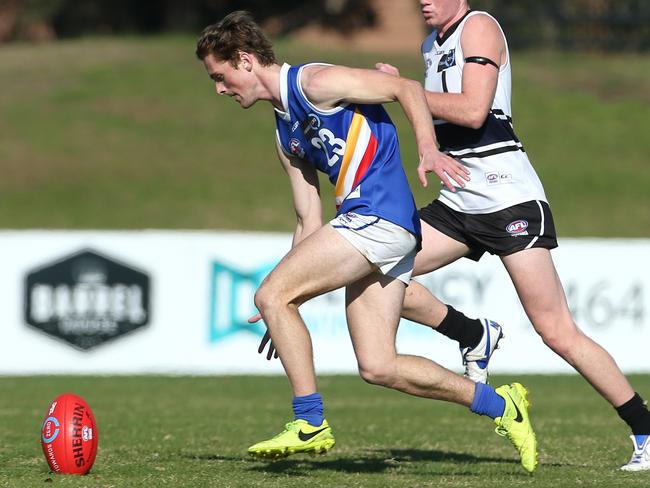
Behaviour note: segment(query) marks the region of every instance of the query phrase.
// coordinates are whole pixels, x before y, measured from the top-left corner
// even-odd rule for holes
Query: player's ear
[[[251,71],[253,66],[253,55],[249,53],[243,51],[239,51],[239,67],[246,70],[247,71]]]

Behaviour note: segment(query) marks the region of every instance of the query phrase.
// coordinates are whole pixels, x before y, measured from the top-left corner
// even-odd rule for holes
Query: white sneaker
[[[479,319],[484,329],[483,335],[478,345],[473,348],[462,348],[460,349],[465,371],[464,376],[475,382],[487,383],[488,375],[488,364],[492,355],[494,350],[498,348],[498,344],[503,335],[502,328],[498,323],[488,319]]]
[[[650,435],[631,435],[634,447],[634,451],[628,464],[623,465],[620,469],[626,471],[637,471],[650,470]]]

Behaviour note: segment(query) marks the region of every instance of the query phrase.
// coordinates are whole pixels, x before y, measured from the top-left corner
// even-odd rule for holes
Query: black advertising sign
[[[150,278],[148,274],[129,265],[91,250],[82,250],[57,260],[43,265],[27,274],[25,282],[24,318],[28,325],[83,350],[90,349],[147,325],[150,319]]]

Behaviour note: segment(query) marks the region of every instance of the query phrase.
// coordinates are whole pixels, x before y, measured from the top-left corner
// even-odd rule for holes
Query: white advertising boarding
[[[256,351],[265,329],[263,324],[248,324],[247,319],[255,313],[252,296],[264,277],[290,247],[290,234],[182,231],[4,231],[0,233],[0,293],[3,305],[0,309],[0,374],[236,374],[281,374],[279,360],[268,361]],[[650,239],[564,239],[552,253],[575,318],[582,330],[606,348],[625,372],[650,372],[650,359],[647,352],[650,341]],[[443,301],[472,317],[487,317],[502,323],[506,336],[491,363],[493,373],[545,373],[572,372],[571,368],[545,346],[526,318],[510,280],[498,258],[486,255],[478,264],[465,259],[418,279]],[[321,373],[356,373],[357,368],[345,322],[343,292],[339,290],[305,303],[300,309],[312,335],[317,372]],[[423,355],[455,371],[462,371],[457,344],[425,327],[402,320],[398,336],[398,352]]]

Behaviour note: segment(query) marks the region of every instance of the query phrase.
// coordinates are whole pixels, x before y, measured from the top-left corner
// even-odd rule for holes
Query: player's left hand
[[[400,74],[399,69],[394,66],[387,63],[382,63],[380,62],[375,64],[375,67],[377,70],[390,75],[396,76],[400,76]]]
[[[274,346],[269,333],[267,329],[262,339],[258,348],[258,353],[263,354],[265,348],[268,343],[267,360],[279,357],[277,351]],[[248,323],[255,323],[262,319],[260,312],[248,319]]]
[[[423,187],[427,188],[428,184],[426,174],[432,172],[436,174],[444,185],[451,191],[455,192],[457,187],[464,188],[466,184],[470,179],[470,172],[461,162],[439,151],[436,151],[428,157],[422,156],[417,170],[419,179]]]

